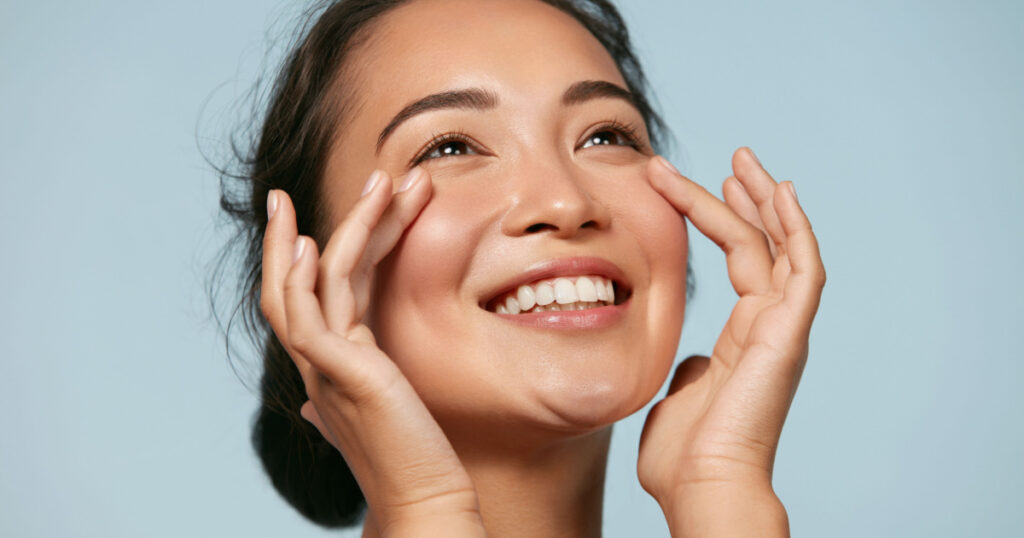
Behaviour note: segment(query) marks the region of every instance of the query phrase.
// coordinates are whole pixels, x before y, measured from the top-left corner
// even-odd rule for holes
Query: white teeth
[[[502,314],[513,314],[552,311],[567,311],[582,310],[615,304],[615,289],[612,281],[604,277],[596,276],[581,276],[579,277],[561,277],[531,285],[522,285],[503,297],[499,297],[494,304],[495,312]]]
[[[543,283],[537,286],[535,295],[536,303],[539,305],[547,305],[552,303],[555,299],[554,291],[551,285],[546,283]]]
[[[521,310],[520,306],[516,298],[512,297],[509,297],[506,302],[506,307],[510,314],[520,314]]]
[[[519,305],[522,310],[527,311],[534,307],[537,302],[533,288],[524,284],[518,288],[516,296]]]
[[[588,277],[580,277],[576,282],[575,286],[579,301],[586,302],[594,302],[598,300],[597,291],[593,282]]]
[[[554,281],[554,293],[556,301],[560,304],[569,304],[579,301],[576,288],[570,280],[566,278],[559,278]]]

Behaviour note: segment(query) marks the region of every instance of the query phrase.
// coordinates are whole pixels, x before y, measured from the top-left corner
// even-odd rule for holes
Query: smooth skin
[[[650,184],[725,252],[730,276],[739,299],[710,357],[691,357],[678,367],[667,396],[650,411],[642,438],[638,471],[642,486],[660,502],[674,536],[788,536],[786,513],[771,488],[771,473],[780,432],[807,357],[808,334],[826,277],[815,238],[789,182],[778,186],[749,149],[739,149],[733,159],[734,176],[724,182],[725,203],[674,170],[661,157],[650,160]],[[320,257],[311,238],[297,236],[294,211],[285,192],[273,191],[268,206],[272,215],[264,243],[263,310],[301,372],[311,399],[301,411],[345,456],[367,497],[376,530],[384,537],[440,531],[452,536],[486,536],[473,485],[440,428],[394,363],[376,347],[372,332],[360,322],[369,304],[369,275],[430,198],[430,178],[418,169],[408,190],[392,196],[388,181],[380,181],[356,204]],[[317,272],[335,275],[336,287],[317,290]]]
[[[723,248],[739,301],[710,357],[692,358],[679,367],[668,396],[648,415],[637,468],[641,483],[662,506],[674,536],[786,536],[786,514],[771,487],[771,470],[778,438],[806,357],[808,333],[825,278],[811,227],[787,185],[778,186],[747,149],[737,151],[723,202],[665,165],[666,160],[622,146],[577,149],[592,120],[632,118],[636,111],[612,99],[564,108],[557,100],[567,85],[580,80],[622,81],[605,51],[574,20],[541,3],[497,1],[486,4],[456,0],[419,0],[385,17],[387,35],[369,47],[387,61],[362,70],[359,82],[376,101],[346,121],[347,138],[327,174],[325,191],[339,219],[321,254],[312,238],[297,236],[294,209],[286,193],[274,190],[268,200],[269,219],[264,244],[262,309],[302,374],[310,400],[301,411],[344,456],[370,506],[363,536],[599,536],[604,472],[612,422],[644,405],[668,373],[681,319],[685,271],[685,233],[680,214]],[[620,247],[637,252],[621,260],[637,286],[629,320],[649,320],[623,332],[549,336],[544,348],[551,356],[513,363],[554,380],[535,393],[535,378],[502,374],[509,345],[546,338],[532,332],[506,327],[474,304],[461,306],[450,290],[488,277],[516,259],[603,251],[609,257]],[[448,88],[453,82],[492,89],[503,99],[494,111],[440,112],[399,128],[375,159],[373,145],[383,122],[409,99]],[[440,318],[465,316],[520,338],[504,338],[502,348],[435,336],[464,356],[415,355],[424,338],[396,343],[392,326],[413,332],[405,317],[422,311]],[[429,160],[409,171],[401,167],[422,142],[416,130],[446,129],[452,122],[488,147],[490,153]],[[445,259],[484,268],[474,273],[429,271],[427,242],[462,234]],[[487,420],[501,415],[505,424],[463,426],[452,410],[467,410]],[[430,293],[427,311],[395,290]],[[548,224],[544,234],[521,235],[525,225]],[[631,357],[617,350],[635,347],[633,340],[651,351]],[[526,441],[505,451],[507,431]],[[480,184],[509,193],[481,196]],[[354,177],[371,177],[361,196]],[[579,401],[608,402],[604,408],[574,405]],[[606,379],[627,380],[593,393]],[[555,421],[542,411],[561,404]],[[545,40],[524,42],[521,35],[544,35]],[[433,66],[420,73],[402,64]],[[486,343],[488,334],[463,333]],[[601,344],[580,355],[588,340]],[[647,332],[659,322],[672,329]]]

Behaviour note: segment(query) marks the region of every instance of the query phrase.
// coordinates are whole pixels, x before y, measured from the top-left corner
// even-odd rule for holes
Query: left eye
[[[428,160],[454,156],[468,155],[477,153],[467,142],[456,139],[449,139],[440,141],[431,146],[414,160],[417,163]]]
[[[594,146],[609,145],[629,146],[634,148],[635,144],[632,139],[615,130],[606,129],[594,133],[587,138],[581,146],[581,148],[585,148]]]

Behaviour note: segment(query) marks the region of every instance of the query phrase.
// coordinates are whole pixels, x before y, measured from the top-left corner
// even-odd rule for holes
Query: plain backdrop
[[[1011,536],[1021,532],[1024,475],[1021,329],[1024,172],[1024,4],[1018,1],[697,2],[619,0],[677,143],[672,158],[686,173],[718,194],[735,148],[750,144],[776,178],[793,180],[820,239],[829,279],[811,341],[811,357],[782,439],[774,481],[797,536]],[[284,0],[27,2],[0,2],[0,350],[0,536],[11,537],[323,536],[328,533],[304,521],[272,491],[248,443],[248,427],[257,400],[231,369],[207,307],[203,288],[211,258],[227,236],[217,225],[217,177],[199,150],[223,163],[227,137],[247,112],[239,105],[258,75],[272,69],[298,8]],[[616,426],[606,492],[606,536],[668,536],[660,510],[635,479],[636,445],[646,409]],[[693,246],[698,288],[684,327],[680,357],[709,350],[733,303],[722,254],[703,237]]]

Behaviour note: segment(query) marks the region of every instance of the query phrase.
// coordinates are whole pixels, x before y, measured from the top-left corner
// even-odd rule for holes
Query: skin
[[[262,309],[302,373],[310,400],[301,411],[344,456],[369,501],[364,536],[393,535],[600,536],[604,472],[612,424],[643,406],[657,392],[671,368],[685,306],[686,218],[724,249],[738,302],[711,356],[687,359],[678,369],[667,397],[652,409],[643,434],[638,472],[641,483],[661,504],[674,535],[788,534],[785,513],[771,489],[771,471],[778,437],[807,355],[807,338],[825,277],[811,228],[787,183],[779,187],[747,149],[737,150],[722,202],[650,152],[641,116],[626,100],[607,96],[566,105],[563,92],[583,80],[625,85],[613,62],[595,38],[570,17],[542,3],[517,1],[418,0],[384,15],[345,73],[357,90],[331,152],[323,186],[335,231],[323,249],[295,232],[295,211],[285,192],[271,192],[264,250]],[[601,258],[617,266],[632,295],[615,322],[600,328],[525,327],[480,306],[534,264],[584,256]],[[478,87],[497,98],[492,108],[431,110],[399,124],[376,151],[381,130],[407,105],[432,93]],[[428,160],[414,161],[431,138],[449,132],[463,133],[465,140],[438,147]],[[636,147],[607,123],[614,120],[637,130]]]

